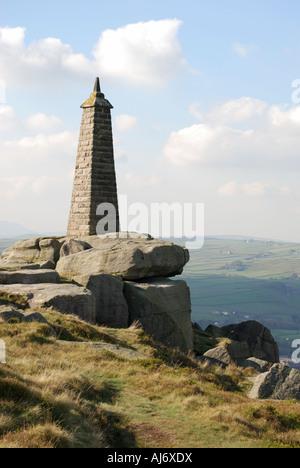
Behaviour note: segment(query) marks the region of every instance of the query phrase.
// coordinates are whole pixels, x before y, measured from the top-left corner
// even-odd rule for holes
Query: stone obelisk
[[[113,144],[111,117],[111,110],[113,107],[101,91],[99,78],[96,78],[94,90],[90,97],[81,106],[83,110],[79,140],[71,206],[67,234],[68,236],[77,237],[95,235],[97,225],[101,218],[97,213],[97,207],[102,203],[110,203],[115,207],[116,217],[116,231],[119,231],[119,215]]]

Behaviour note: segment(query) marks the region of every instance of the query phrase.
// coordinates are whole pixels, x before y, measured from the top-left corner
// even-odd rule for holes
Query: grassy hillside
[[[191,290],[193,317],[204,328],[211,323],[215,323],[221,326],[231,323],[252,319],[262,322],[270,329],[278,342],[282,356],[291,356],[291,342],[300,337],[300,244],[292,244],[276,242],[272,242],[233,240],[207,239],[204,246],[201,250],[191,251],[191,260],[185,268],[183,277],[188,283]]]
[[[0,448],[103,447],[120,448],[147,447],[151,448],[224,447],[300,447],[300,402],[274,402],[252,401],[247,398],[250,370],[242,371],[233,366],[225,370],[206,368],[193,358],[165,348],[154,343],[142,330],[132,327],[128,330],[113,330],[88,325],[77,318],[44,311],[44,315],[52,325],[60,339],[53,338],[46,324],[0,322],[0,338],[6,341],[7,365],[0,365]]]

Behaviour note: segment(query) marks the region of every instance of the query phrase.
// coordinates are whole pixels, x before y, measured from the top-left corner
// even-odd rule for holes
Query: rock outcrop
[[[224,346],[218,346],[208,351],[202,356],[198,359],[203,362],[207,361],[210,364],[222,367],[225,367],[231,364],[235,364],[241,367],[246,368],[250,367],[260,373],[266,372],[270,368],[270,363],[253,357],[247,357],[245,360],[243,357],[243,352],[236,357],[236,355],[232,354],[232,348],[236,347],[236,343],[232,342],[228,347]]]
[[[128,307],[125,298],[123,294],[124,284],[121,278],[111,275],[102,274],[98,275],[93,275],[77,276],[73,278],[76,283],[85,287],[93,293],[96,303],[96,312],[95,319],[98,324],[107,326],[111,328],[127,328],[129,324],[129,320]]]
[[[248,358],[252,356],[246,343],[241,343],[232,341],[225,346],[221,345],[211,349],[204,354],[204,356],[219,362],[223,364],[229,365],[230,363],[234,363],[240,365]]]
[[[226,347],[226,353],[237,365],[241,365],[243,361],[250,358],[254,358],[271,363],[279,363],[279,351],[278,346],[269,329],[257,321],[247,321],[238,324],[234,324],[219,328],[215,326],[209,326],[205,331],[215,337],[228,339],[229,341]],[[221,350],[216,350],[212,349],[205,354],[216,359]]]
[[[279,363],[273,365],[269,371],[256,377],[253,387],[249,395],[250,398],[257,399],[269,399],[280,400],[295,399],[300,400],[300,371],[292,368],[283,364],[277,364]]]
[[[247,321],[238,324],[230,325],[221,328],[222,332],[222,336],[241,343],[247,343],[249,350],[250,356],[273,363],[279,363],[279,351],[278,346],[273,337],[269,329],[257,321]]]
[[[136,321],[156,340],[168,346],[177,347],[184,351],[190,351],[193,347],[190,294],[187,284],[183,281],[173,281],[168,278],[181,274],[189,258],[188,250],[170,242],[154,239],[149,235],[119,232],[101,236],[38,238],[19,242],[3,252],[0,262],[0,280],[0,296],[19,304],[27,310],[48,308],[66,314],[74,314],[87,321],[114,328],[126,328]],[[40,270],[47,261],[55,270],[47,271]]]
[[[16,284],[12,285],[0,285],[0,297],[17,304],[21,304],[24,308],[33,309],[48,309],[57,311],[63,314],[72,314],[77,316],[88,322],[95,323],[96,310],[95,299],[91,292],[87,289],[71,284],[33,284],[29,285],[21,284]]]
[[[55,265],[59,259],[61,247],[65,239],[57,237],[48,237],[46,238],[37,238],[19,241],[3,252],[0,261],[0,269],[10,268],[15,269],[28,268],[28,265],[34,265],[38,269],[40,264],[45,269],[47,264],[50,262]]]
[[[178,347],[184,351],[192,350],[193,344],[193,335],[191,323],[191,311],[190,292],[188,286],[184,281],[161,278],[140,282],[125,282],[125,289],[124,291],[129,310],[129,324],[139,321],[147,333],[154,336],[157,340],[168,346],[174,347]]]
[[[78,240],[72,239],[67,239],[62,245],[62,246],[60,250],[60,258],[77,253],[87,250],[92,249],[91,245],[86,242]]]

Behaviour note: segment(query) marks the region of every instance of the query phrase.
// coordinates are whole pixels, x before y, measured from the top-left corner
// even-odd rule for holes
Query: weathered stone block
[[[104,274],[94,275],[77,276],[73,278],[74,281],[90,290],[94,295],[96,302],[96,321],[98,324],[113,328],[127,328],[129,321],[128,307],[123,294],[124,283],[120,277]]]
[[[60,252],[60,258],[80,252],[87,250],[92,248],[91,245],[86,242],[78,240],[71,239],[67,239],[62,246]]]
[[[256,378],[252,389],[249,395],[250,398],[257,399],[289,400],[294,399],[300,400],[300,371],[279,363],[273,365],[269,371],[260,375]]]
[[[50,237],[48,238],[38,238],[19,241],[9,248],[3,251],[0,262],[0,268],[13,268],[17,265],[21,265],[42,263],[51,262],[55,265],[59,257],[60,248],[65,239],[57,237]]]
[[[10,271],[0,271],[0,284],[26,284],[49,283],[60,283],[60,277],[55,270],[44,270],[38,269],[36,270],[32,270]]]
[[[191,350],[193,347],[193,335],[191,319],[191,313],[190,292],[186,283],[180,280],[178,281],[160,278],[138,283],[130,282],[125,282],[124,294],[128,305],[129,313],[129,323],[139,322],[147,333],[151,335],[158,341],[170,347],[178,347],[184,352]]]
[[[4,297],[9,301],[22,304],[25,308],[36,309],[43,308],[57,311],[63,314],[73,314],[88,322],[95,323],[95,299],[91,292],[87,289],[71,284],[38,284],[30,285],[19,284],[15,285],[0,285],[0,296]]]

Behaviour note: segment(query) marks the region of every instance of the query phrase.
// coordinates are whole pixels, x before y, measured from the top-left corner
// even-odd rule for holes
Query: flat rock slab
[[[55,270],[55,264],[51,261],[38,262],[34,263],[14,262],[9,262],[0,259],[0,270],[12,271],[29,270]]]
[[[44,308],[57,311],[63,314],[73,314],[88,322],[95,323],[95,299],[91,292],[87,289],[71,284],[35,284],[31,285],[17,284],[15,285],[0,285],[0,295],[9,301],[22,304],[25,308],[36,309]]]
[[[171,347],[178,347],[184,352],[191,350],[193,347],[193,333],[191,319],[191,313],[190,292],[186,283],[181,280],[176,281],[163,278],[136,283],[132,282],[125,282],[124,294],[128,305],[129,313],[129,325],[136,321],[140,322],[144,330],[155,339],[165,345]]]
[[[189,260],[189,252],[185,248],[166,241],[160,240],[140,238],[134,239],[125,239],[99,238],[96,236],[81,238],[94,248],[71,255],[63,257],[58,261],[56,269],[61,276],[70,278],[88,274],[96,275],[101,273],[119,276],[126,280],[138,280],[143,278],[175,276],[181,274],[185,265]]]
[[[60,278],[58,274],[55,270],[42,270],[39,269],[35,270],[31,270],[9,271],[0,271],[0,284],[26,284],[49,283],[60,283]]]

